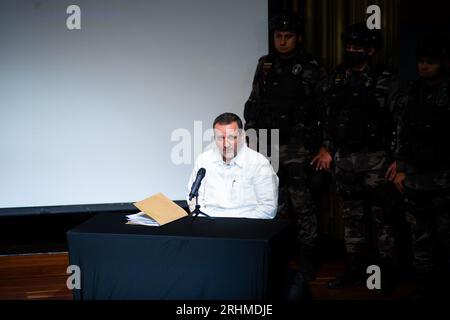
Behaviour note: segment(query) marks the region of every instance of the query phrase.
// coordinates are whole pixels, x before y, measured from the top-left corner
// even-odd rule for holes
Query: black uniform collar
[[[442,81],[432,84],[428,82],[422,78],[420,78],[417,80],[418,84],[419,84],[425,88],[429,89],[430,90],[436,89],[442,87],[448,86],[449,82],[449,77],[444,75]]]
[[[345,73],[347,77],[348,78],[354,76],[358,77],[361,76],[367,76],[372,73],[373,69],[368,63],[362,70],[358,71],[353,70],[351,67],[345,66]]]
[[[304,62],[305,58],[305,54],[303,50],[302,49],[298,49],[296,53],[290,57],[288,58],[282,57],[279,53],[275,52],[271,54],[272,58],[280,62],[280,64],[286,64],[293,63],[295,62],[300,63]]]

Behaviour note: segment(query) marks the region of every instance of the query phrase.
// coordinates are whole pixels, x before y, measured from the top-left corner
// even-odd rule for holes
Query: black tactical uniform
[[[328,288],[340,288],[364,279],[367,266],[367,223],[372,217],[376,225],[379,256],[382,271],[392,270],[392,257],[394,246],[393,228],[390,215],[395,204],[386,193],[388,189],[395,194],[392,184],[386,181],[385,174],[389,166],[393,162],[392,151],[392,140],[395,126],[391,112],[390,101],[394,76],[384,68],[367,64],[363,70],[355,71],[354,65],[361,65],[365,61],[370,61],[363,55],[368,53],[366,48],[364,52],[353,53],[346,51],[346,61],[335,69],[329,80],[325,102],[324,143],[328,151],[333,155],[336,186],[343,205],[344,235],[348,259],[346,269],[343,275],[328,283]],[[381,34],[376,30],[368,30],[364,22],[348,26],[342,37],[344,44],[358,45],[365,48],[372,47],[376,49],[381,48]],[[384,272],[385,279],[389,275]]]
[[[450,80],[443,70],[448,56],[448,48],[445,44],[445,39],[438,36],[427,36],[418,45],[418,58],[424,58],[439,59],[442,70],[438,76],[440,80],[432,82],[422,78],[415,81],[410,85],[407,94],[400,107],[402,111],[399,126],[399,141],[396,156],[398,164],[398,171],[405,173],[404,190],[406,200],[407,216],[413,232],[414,256],[414,265],[416,273],[418,294],[422,297],[429,297],[442,291],[449,296],[450,248],[450,142],[447,131],[450,123]]]
[[[301,244],[300,263],[304,271],[304,277],[308,280],[314,277],[312,270],[311,257],[317,234],[317,219],[314,210],[314,202],[309,186],[313,170],[310,163],[320,144],[319,115],[317,99],[321,95],[318,91],[321,87],[320,83],[327,78],[324,69],[320,67],[314,58],[298,48],[293,56],[286,58],[275,52],[259,59],[254,79],[252,92],[244,107],[245,129],[279,129],[279,145],[275,146],[275,152],[279,154],[279,169],[278,174],[280,181],[278,217],[290,217],[296,221],[297,236]],[[271,30],[295,32],[297,36],[301,33],[299,19],[292,15],[280,15],[272,20]]]

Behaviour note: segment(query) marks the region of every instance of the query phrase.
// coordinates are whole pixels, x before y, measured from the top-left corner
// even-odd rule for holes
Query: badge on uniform
[[[433,105],[435,101],[434,96],[433,94],[429,94],[429,95],[425,97],[425,102],[430,105]]]
[[[270,71],[271,67],[272,67],[272,63],[270,62],[264,62],[263,65],[263,71],[266,72]]]
[[[367,80],[366,80],[364,85],[366,86],[364,87],[370,87],[372,85],[373,81],[373,79],[369,77],[368,76]]]
[[[444,90],[440,90],[440,91],[437,95],[436,100],[435,104],[440,107],[446,106],[449,100],[448,93],[446,89],[442,89]]]
[[[344,79],[344,75],[340,74],[337,74],[334,79],[334,83],[335,85],[339,85]]]
[[[302,69],[302,65],[300,64],[295,64],[292,69],[292,74],[295,75],[299,75],[301,73]]]

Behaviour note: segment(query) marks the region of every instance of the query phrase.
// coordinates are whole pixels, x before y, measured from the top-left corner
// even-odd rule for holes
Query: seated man
[[[247,147],[241,119],[233,113],[225,113],[218,116],[213,123],[215,143],[200,155],[196,162],[188,185],[189,191],[200,168],[206,168],[206,173],[198,192],[198,202],[203,212],[211,216],[268,219],[274,218],[277,210],[278,190],[278,178],[268,160],[261,154]],[[195,198],[188,202],[191,212],[195,209]]]

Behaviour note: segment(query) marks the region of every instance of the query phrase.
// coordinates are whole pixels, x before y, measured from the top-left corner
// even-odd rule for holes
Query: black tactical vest
[[[329,91],[327,95],[327,102],[330,112],[329,118],[330,132],[335,142],[336,147],[344,151],[355,152],[363,150],[383,150],[388,149],[393,129],[393,123],[388,109],[384,107],[386,95],[386,88],[380,89],[377,85],[380,72],[373,71],[356,75],[347,75],[347,69],[342,67],[337,69],[331,80]]]
[[[312,139],[311,136],[316,135],[318,114],[317,107],[311,102],[314,88],[314,81],[312,71],[311,58],[300,54],[290,59],[282,59],[275,55],[270,55],[266,57],[263,63],[263,89],[261,103],[261,110],[258,127],[272,129],[280,129],[280,144],[292,142],[293,138],[303,142],[308,142]]]
[[[429,87],[419,80],[414,83],[409,91],[407,108],[405,112],[407,116],[405,119],[407,122],[409,138],[412,159],[408,159],[420,169],[425,169],[450,168],[450,142],[449,138],[450,120],[450,105],[449,98],[450,88],[448,80],[436,87]]]

